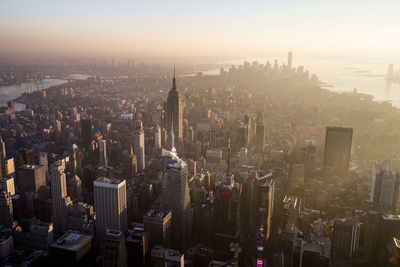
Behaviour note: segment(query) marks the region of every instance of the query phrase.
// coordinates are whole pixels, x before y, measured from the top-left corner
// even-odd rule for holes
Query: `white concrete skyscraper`
[[[172,151],[162,150],[163,162],[163,174],[161,200],[161,209],[163,210],[172,212],[172,227],[173,247],[182,249],[186,248],[190,245],[192,220],[192,212],[189,193],[189,189],[187,177],[188,177],[188,167],[186,163],[177,156],[175,148],[173,147]]]
[[[101,177],[94,181],[94,204],[96,215],[96,235],[100,241],[103,241],[106,233],[107,228],[124,232],[127,230],[127,209],[126,186],[125,180],[112,179]]]
[[[52,205],[52,221],[54,224],[55,232],[58,236],[63,233],[67,230],[68,216],[68,209],[72,207],[72,202],[67,195],[66,178],[65,170],[66,166],[66,161],[68,158],[60,160],[51,165],[51,183]]]
[[[135,132],[134,137],[134,152],[137,158],[137,160],[138,172],[142,172],[145,168],[145,143],[144,130],[142,124],[142,122],[140,122],[138,127]]]

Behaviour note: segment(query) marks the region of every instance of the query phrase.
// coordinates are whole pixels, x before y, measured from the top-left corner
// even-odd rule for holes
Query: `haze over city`
[[[218,56],[241,57],[251,55],[282,54],[282,51],[295,50],[298,54],[351,56],[355,54],[365,56],[390,56],[399,61],[398,47],[400,43],[400,37],[396,34],[399,24],[398,12],[400,5],[399,1],[304,1],[253,1],[246,3],[239,1],[102,1],[81,1],[73,4],[69,1],[2,1],[0,13],[0,42],[1,53],[22,53],[111,55],[144,57],[201,56]]]

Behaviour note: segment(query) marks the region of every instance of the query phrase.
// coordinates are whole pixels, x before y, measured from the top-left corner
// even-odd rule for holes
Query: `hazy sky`
[[[123,1],[83,0],[78,1],[64,0],[41,1],[25,0],[0,0],[0,53],[21,52],[80,53],[128,54],[136,56],[213,55],[233,56],[262,55],[276,53],[286,53],[289,49],[299,53],[330,54],[334,53],[345,54],[355,53],[376,55],[383,54],[397,54],[400,46],[400,0],[369,1],[365,0],[318,0],[313,1],[299,0],[281,0],[245,1],[209,0],[193,1],[188,0],[142,1],[127,0]]]

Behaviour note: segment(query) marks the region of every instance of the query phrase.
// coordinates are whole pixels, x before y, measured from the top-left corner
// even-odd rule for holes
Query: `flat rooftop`
[[[96,178],[95,183],[100,184],[104,183],[102,184],[118,185],[123,182],[125,181],[123,180],[113,178],[101,177],[97,179]]]
[[[92,240],[93,236],[84,234],[77,233],[75,232],[69,231],[59,238],[53,243],[51,247],[68,250],[72,251],[77,252],[84,246],[89,242]]]
[[[166,217],[170,212],[168,212],[168,213],[161,210],[150,209],[145,215],[147,217],[151,217],[162,218],[162,219]]]

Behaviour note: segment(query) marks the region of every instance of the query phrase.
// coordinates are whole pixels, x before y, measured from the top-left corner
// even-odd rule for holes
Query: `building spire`
[[[231,141],[231,137],[228,137],[228,154],[227,164],[228,166],[227,171],[229,174],[230,170],[230,157]]]
[[[173,79],[172,90],[176,90],[177,89],[176,85],[175,70],[175,65],[174,63],[173,77]]]

